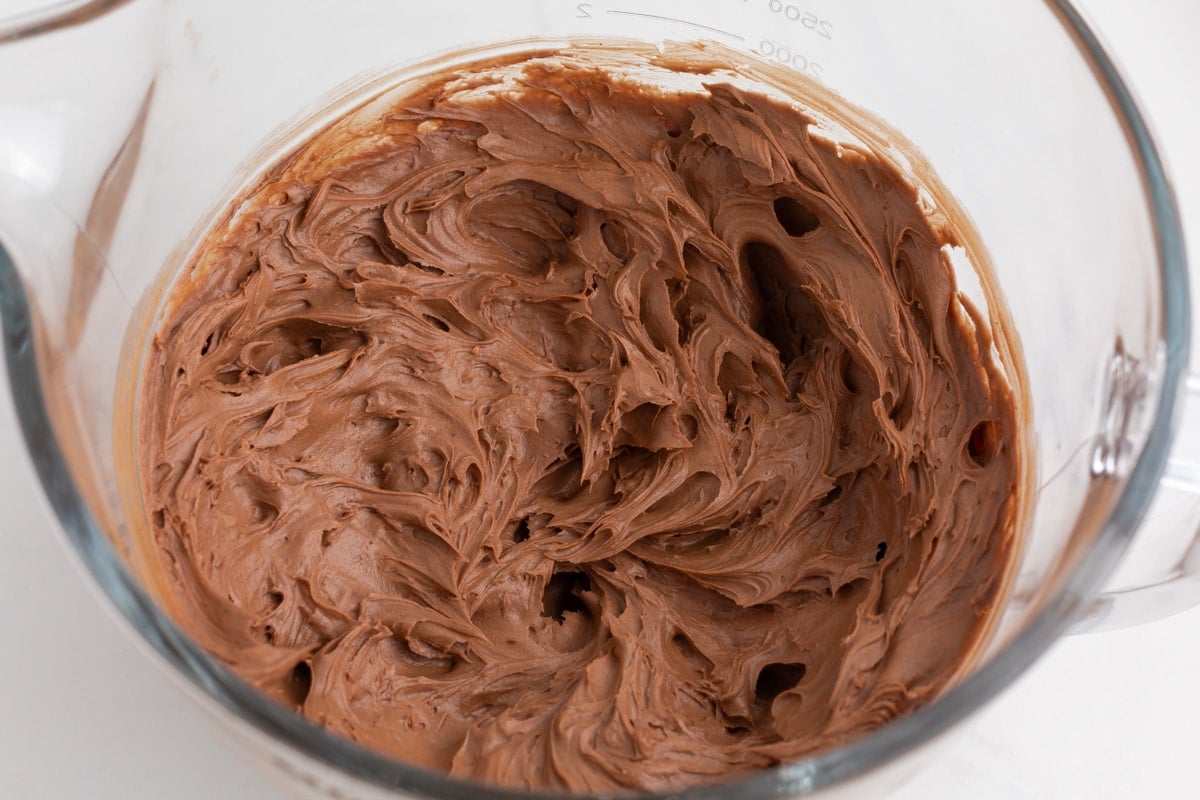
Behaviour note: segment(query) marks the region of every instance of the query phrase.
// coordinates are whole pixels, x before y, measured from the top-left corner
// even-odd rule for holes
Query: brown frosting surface
[[[811,113],[725,81],[708,65],[677,93],[651,89],[586,52],[528,54],[412,84],[333,124],[274,167],[211,234],[173,293],[148,355],[139,415],[142,487],[171,607],[187,631],[252,684],[330,729],[401,760],[492,783],[580,791],[675,788],[716,781],[844,743],[936,697],[970,656],[987,625],[1011,559],[1020,456],[1013,393],[993,356],[990,329],[957,292],[947,248],[958,241],[942,215],[886,155],[820,133]],[[640,61],[642,73],[682,73],[687,67]]]

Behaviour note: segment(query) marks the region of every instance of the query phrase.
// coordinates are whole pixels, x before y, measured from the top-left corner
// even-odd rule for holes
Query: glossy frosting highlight
[[[1010,383],[993,359],[990,327],[958,294],[947,249],[959,242],[947,221],[887,155],[822,134],[809,112],[726,81],[703,59],[699,88],[659,91],[583,50],[510,58],[412,84],[329,126],[269,172],[209,236],[174,293],[148,356],[140,413],[142,488],[171,603],[185,629],[251,683],[329,729],[402,760],[490,783],[578,791],[675,788],[717,781],[847,742],[932,699],[950,682],[985,630],[1013,552],[1018,430]],[[687,63],[623,55],[645,75],[688,72]]]

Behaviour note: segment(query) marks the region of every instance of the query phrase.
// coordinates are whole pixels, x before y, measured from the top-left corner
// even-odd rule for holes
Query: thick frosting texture
[[[847,742],[932,699],[951,681],[984,632],[1011,559],[1019,459],[1013,392],[993,356],[990,330],[957,292],[948,252],[955,233],[886,156],[818,133],[808,112],[713,77],[705,88],[663,92],[614,75],[584,55],[542,53],[445,75],[377,102],[310,139],[234,205],[173,291],[165,319],[150,347],[139,414],[141,483],[170,605],[186,630],[251,683],[329,729],[402,760],[490,783],[578,791],[676,788],[721,780]]]

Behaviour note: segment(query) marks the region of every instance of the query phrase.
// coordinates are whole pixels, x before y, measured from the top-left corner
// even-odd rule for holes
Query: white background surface
[[[87,798],[94,800],[280,800],[281,796],[200,718],[193,706],[137,649],[97,601],[97,596],[76,568],[50,518],[17,432],[6,385],[0,385],[0,800]],[[938,762],[895,796],[895,800],[966,798],[973,800],[1106,800],[1114,798],[1187,798],[1200,796],[1195,766],[1200,742],[1200,610],[1134,629],[1065,639],[1011,689],[960,730]],[[1153,122],[1175,179],[1193,251],[1200,251],[1200,45],[1200,3],[1193,0],[1079,0],[1115,53]],[[32,5],[24,0],[0,0],[0,16],[15,6]]]

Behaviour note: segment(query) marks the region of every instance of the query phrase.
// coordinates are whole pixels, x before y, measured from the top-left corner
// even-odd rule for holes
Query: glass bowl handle
[[[1129,550],[1102,593],[1095,598],[1074,628],[1074,632],[1094,632],[1118,629],[1162,619],[1200,604],[1200,373],[1191,372],[1183,383],[1180,406],[1182,410],[1170,458],[1155,495]]]

